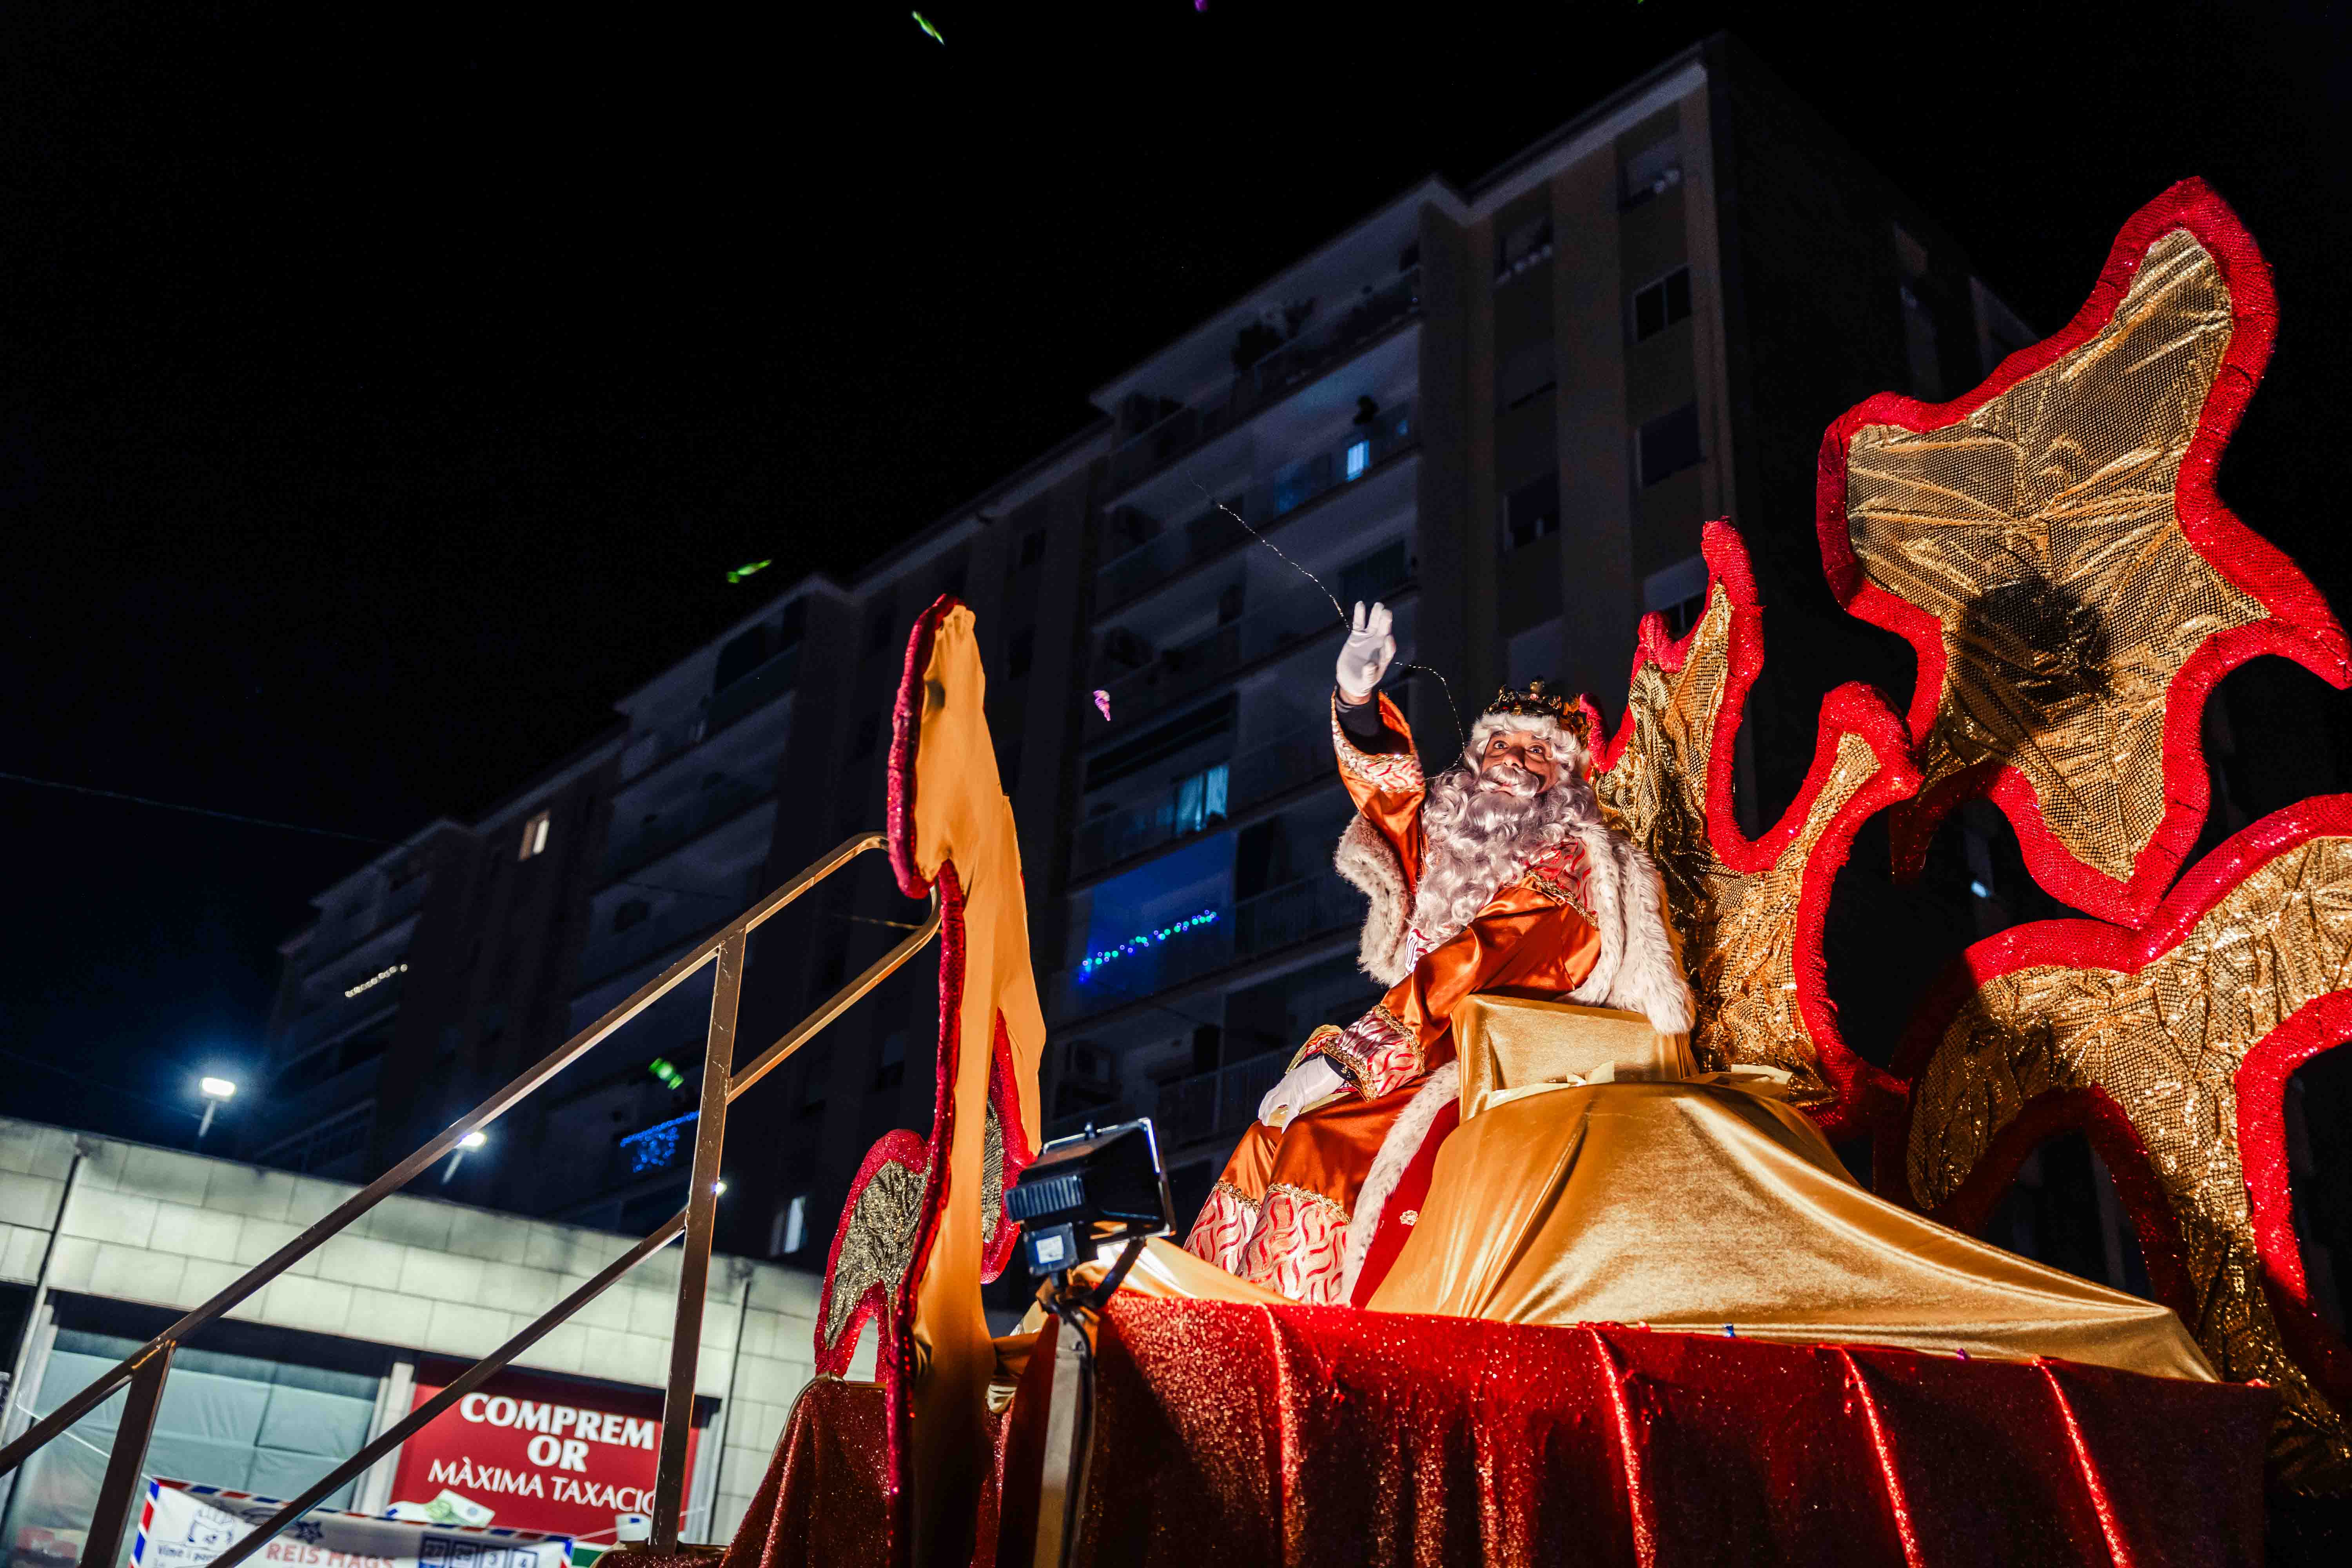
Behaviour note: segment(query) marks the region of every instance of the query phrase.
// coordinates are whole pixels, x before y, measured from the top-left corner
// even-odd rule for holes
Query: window
[[[1682,177],[1679,135],[1670,134],[1628,157],[1622,169],[1621,208],[1627,209],[1638,206],[1680,184]]]
[[[796,1194],[778,1209],[772,1226],[769,1250],[771,1256],[787,1256],[798,1253],[805,1244],[807,1194]]]
[[[1174,831],[1180,835],[1195,832],[1225,820],[1228,805],[1228,766],[1221,763],[1201,772],[1180,778],[1174,785],[1173,799]]]
[[[1033,663],[1035,639],[1034,629],[1025,627],[1013,634],[1009,642],[1007,665],[1009,676],[1016,679],[1026,676]]]
[[[883,1040],[873,1079],[872,1089],[878,1091],[898,1087],[903,1081],[908,1042],[908,1031],[902,1027],[887,1031]]]
[[[1017,563],[1020,568],[1027,568],[1041,563],[1045,553],[1047,540],[1047,531],[1042,527],[1030,530],[1023,535],[1019,542]]]
[[[871,711],[861,716],[854,732],[852,753],[854,757],[862,758],[871,753],[877,745],[878,734],[879,716]]]
[[[829,1046],[816,1049],[803,1072],[799,1111],[803,1116],[814,1115],[822,1110],[830,1085],[832,1059]]]
[[[828,998],[842,986],[846,973],[847,954],[844,948],[836,946],[824,961],[816,976],[811,997],[813,1002]]]
[[[1523,222],[1505,236],[1497,253],[1496,281],[1498,285],[1529,267],[1551,257],[1553,249],[1553,232],[1551,216],[1548,213]]]
[[[769,653],[768,628],[764,626],[756,626],[735,637],[722,647],[719,656],[712,689],[714,694],[724,689],[764,663]]]
[[[1637,468],[1642,487],[1652,487],[1672,475],[1699,463],[1702,458],[1696,406],[1693,403],[1643,424],[1637,437]]]
[[[1691,308],[1689,269],[1685,265],[1636,292],[1634,296],[1634,336],[1637,342],[1655,335],[1689,316]]]
[[[869,654],[885,648],[891,643],[897,621],[893,596],[887,595],[877,600],[869,613],[866,630],[866,649]]]
[[[1705,612],[1708,582],[1707,568],[1702,556],[1691,556],[1646,578],[1643,585],[1643,607],[1645,613],[1658,613],[1664,620],[1670,636],[1680,639]]]
[[[1407,580],[1412,567],[1405,542],[1400,539],[1376,550],[1342,568],[1339,574],[1339,597],[1344,605],[1380,598]]]
[[[1371,444],[1368,439],[1356,441],[1346,447],[1344,454],[1344,476],[1349,481],[1360,478],[1370,465]]]
[[[620,904],[614,912],[611,928],[614,933],[625,931],[647,919],[651,911],[648,900],[641,898],[632,898]]]
[[[551,813],[542,811],[530,818],[524,826],[520,847],[519,860],[528,860],[545,851],[549,840],[551,823]]]
[[[1503,525],[1505,551],[1514,551],[1557,532],[1559,525],[1559,478],[1556,470],[1516,489],[1505,499]]]

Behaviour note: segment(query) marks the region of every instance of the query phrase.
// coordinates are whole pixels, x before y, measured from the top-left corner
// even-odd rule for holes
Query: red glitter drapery
[[[1099,1334],[1097,1455],[1080,1561],[1097,1564],[1254,1563],[1297,1564],[1801,1563],[1915,1564],[2251,1564],[2261,1561],[2263,1447],[2276,1397],[2263,1388],[2159,1379],[2067,1363],[1969,1362],[1874,1347],[1790,1346],[1605,1325],[1562,1329],[1312,1308],[1263,1308],[1202,1300],[1116,1303]]]

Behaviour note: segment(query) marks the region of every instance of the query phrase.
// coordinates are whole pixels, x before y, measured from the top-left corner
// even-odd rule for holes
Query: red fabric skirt
[[[1887,1564],[1898,1568],[2074,1564],[2134,1568],[2262,1563],[2263,1441],[2278,1400],[2268,1388],[2158,1378],[2065,1363],[1973,1362],[1871,1346],[1796,1346],[1602,1325],[1559,1328],[1313,1308],[1120,1298],[1098,1332],[1095,1444],[1079,1563],[1377,1568],[1390,1564]],[[766,1481],[727,1555],[725,1568],[890,1563],[887,1481],[878,1389],[820,1381],[797,1402]],[[972,1563],[997,1563],[997,1485],[989,1486],[976,1524]],[[1029,1526],[1034,1508],[1008,1497],[1005,1515]],[[1023,1542],[1004,1560],[1027,1563]]]
[[[1116,1301],[1099,1334],[1096,1446],[1079,1562],[1103,1565],[1542,1563],[2202,1564],[2262,1562],[2263,1440],[2277,1402],[2270,1389],[2150,1377],[2069,1363],[1973,1362],[1876,1347],[1794,1346],[1601,1325],[1565,1329],[1307,1307],[1266,1308],[1211,1301]]]

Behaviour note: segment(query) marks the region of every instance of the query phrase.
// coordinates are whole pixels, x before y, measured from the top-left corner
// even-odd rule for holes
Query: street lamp
[[[457,1173],[467,1152],[485,1147],[487,1141],[487,1133],[478,1129],[465,1135],[453,1152],[440,1176],[440,1184],[447,1184]]]
[[[221,1104],[234,1097],[237,1086],[231,1080],[217,1077],[206,1076],[200,1079],[199,1089],[206,1102],[196,1140],[199,1143],[212,1126],[215,1112]]]

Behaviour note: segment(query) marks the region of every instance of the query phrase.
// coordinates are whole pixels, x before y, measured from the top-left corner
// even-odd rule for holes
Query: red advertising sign
[[[611,1389],[509,1371],[489,1380],[403,1445],[394,1484],[394,1504],[430,1505],[448,1492],[449,1522],[562,1533],[609,1547],[616,1513],[651,1511],[657,1468],[662,1397],[657,1392]],[[432,1397],[461,1369],[454,1363],[421,1363],[412,1408]],[[690,1475],[699,1433],[688,1431],[687,1474]]]

